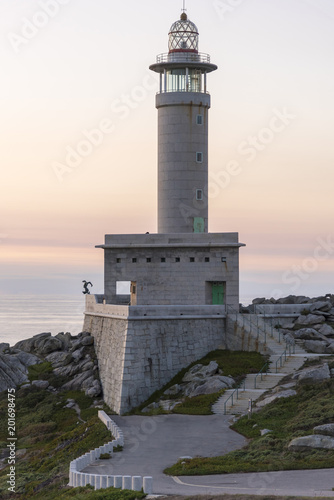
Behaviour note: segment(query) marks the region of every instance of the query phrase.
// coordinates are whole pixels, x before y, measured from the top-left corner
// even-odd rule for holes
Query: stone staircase
[[[226,391],[212,407],[212,411],[216,414],[232,414],[236,415],[245,414],[248,410],[250,400],[255,401],[264,393],[275,386],[286,376],[301,368],[307,357],[311,356],[298,344],[287,346],[282,336],[278,330],[266,322],[263,316],[238,314],[234,312],[231,316],[234,323],[234,329],[241,329],[243,334],[246,333],[257,339],[260,352],[270,355],[270,365],[267,373],[247,375],[243,385],[237,391],[234,389]]]

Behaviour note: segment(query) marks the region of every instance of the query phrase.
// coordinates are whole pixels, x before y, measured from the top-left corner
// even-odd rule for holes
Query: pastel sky
[[[81,294],[81,279],[93,280],[95,293],[102,293],[103,253],[93,246],[103,243],[105,233],[139,233],[156,231],[156,204],[157,112],[153,103],[158,86],[155,74],[148,70],[158,53],[167,52],[169,27],[181,14],[182,0],[139,1],[86,0],[2,0],[0,4],[1,115],[0,126],[1,195],[0,202],[0,293],[56,293]],[[187,15],[200,29],[200,52],[207,52],[220,69],[208,76],[208,88],[213,99],[210,114],[210,232],[239,232],[241,241],[247,245],[240,253],[241,298],[294,294],[318,295],[333,292],[334,234],[333,225],[334,145],[334,1],[327,0],[187,0]]]

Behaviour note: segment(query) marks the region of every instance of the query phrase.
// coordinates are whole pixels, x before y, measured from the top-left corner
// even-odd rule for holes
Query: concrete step
[[[267,374],[260,375],[252,374],[247,375],[244,384],[245,390],[239,389],[238,400],[236,393],[233,402],[233,407],[230,397],[234,390],[226,391],[212,407],[213,412],[219,414],[224,413],[224,406],[227,401],[227,413],[232,414],[241,414],[247,411],[249,403],[249,399],[256,401],[262,394],[276,386],[284,377],[293,373],[300,368],[304,363],[306,358],[310,357],[300,345],[296,344],[291,352],[277,329],[272,330],[265,322],[263,318],[255,315],[243,318],[243,315],[237,315],[236,320],[239,327],[243,328],[262,343],[266,333],[266,348],[271,352],[269,369]],[[280,359],[285,350],[287,353],[287,359],[283,355],[281,367]],[[255,377],[256,379],[256,390],[255,387]]]

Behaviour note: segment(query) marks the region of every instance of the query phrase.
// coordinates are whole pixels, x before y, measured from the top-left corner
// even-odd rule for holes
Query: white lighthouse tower
[[[105,401],[116,413],[123,413],[140,404],[186,366],[218,348],[243,349],[244,337],[236,340],[234,327],[229,328],[228,311],[239,307],[239,248],[245,245],[240,243],[238,233],[208,233],[208,111],[210,107],[210,96],[207,91],[207,74],[217,69],[208,55],[198,52],[198,30],[183,11],[180,19],[173,24],[169,33],[169,53],[157,56],[157,62],[149,67],[160,74],[160,88],[156,98],[158,116],[158,234],[106,234],[104,244],[97,246],[104,250],[104,295],[87,295],[84,330],[91,333],[94,337]],[[128,292],[124,295],[124,283],[128,284]]]
[[[199,233],[208,232],[208,207],[207,198],[208,176],[208,111],[210,107],[210,96],[207,90],[207,74],[217,69],[217,65],[211,64],[209,54],[199,53],[199,34],[196,25],[187,18],[187,14],[183,12],[180,19],[171,26],[169,33],[169,52],[158,55],[156,63],[150,66],[150,69],[160,74],[160,90],[156,97],[156,106],[158,110],[158,233]]]

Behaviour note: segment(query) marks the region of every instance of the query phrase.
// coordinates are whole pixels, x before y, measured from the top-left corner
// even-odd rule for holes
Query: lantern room
[[[157,56],[156,64],[151,65],[150,69],[160,74],[160,93],[171,92],[184,92],[207,93],[207,74],[217,69],[216,65],[210,63],[210,54],[198,53],[199,41],[199,34],[197,26],[187,18],[187,14],[183,12],[180,19],[172,24],[169,33],[168,53],[164,53]]]
[[[171,27],[169,34],[169,53],[184,52],[189,52],[198,53],[199,34],[196,25],[187,19],[187,14],[183,12],[180,20],[176,21]]]

